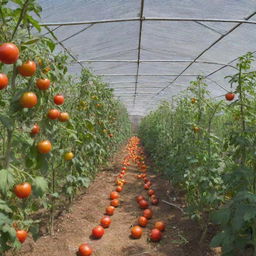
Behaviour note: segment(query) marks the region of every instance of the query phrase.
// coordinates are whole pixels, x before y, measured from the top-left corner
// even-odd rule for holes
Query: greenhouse
[[[256,51],[256,1],[247,0],[92,0],[0,0],[0,255],[7,256],[91,256],[189,256],[256,256]]]

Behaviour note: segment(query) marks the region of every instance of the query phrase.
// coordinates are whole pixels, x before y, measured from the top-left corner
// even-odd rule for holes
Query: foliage
[[[84,68],[81,74],[80,79],[68,73],[68,68],[72,63],[65,53],[55,53],[55,44],[51,38],[36,33],[41,31],[39,23],[35,20],[35,16],[40,16],[41,9],[35,0],[14,0],[10,1],[0,0],[0,45],[5,42],[14,42],[20,50],[20,58],[15,64],[11,65],[0,64],[0,73],[8,74],[9,82],[8,88],[0,91],[0,205],[0,254],[12,247],[21,247],[15,236],[15,229],[22,229],[29,230],[36,237],[38,221],[32,221],[33,214],[43,207],[51,212],[51,231],[53,231],[53,217],[57,206],[62,203],[66,203],[67,198],[71,201],[78,190],[84,187],[88,187],[98,170],[103,167],[116,149],[130,134],[130,126],[127,112],[123,105],[114,98],[112,90],[97,77]],[[17,66],[28,60],[34,60],[37,65],[37,70],[34,76],[28,78],[20,76],[17,71]],[[13,192],[13,185],[28,182],[32,184],[32,195],[27,199],[18,199]],[[30,91],[35,92],[38,98],[38,104],[31,109],[23,108],[19,105],[19,100],[22,94]],[[61,122],[47,118],[47,111],[55,107],[60,111],[69,113],[70,118],[69,122]],[[45,139],[50,140],[53,148],[49,154],[40,154],[36,146],[38,142]],[[51,80],[50,88],[44,92],[35,87],[37,78],[47,78]],[[65,95],[65,104],[58,106],[54,105],[53,98],[58,93]],[[40,133],[36,135],[31,135],[31,128],[37,123],[40,127]],[[64,160],[64,153],[71,151],[75,157],[69,161]]]
[[[158,170],[164,173],[172,182],[185,190],[187,203],[187,211],[190,216],[198,220],[203,230],[201,240],[204,236],[211,216],[215,222],[221,225],[222,231],[212,240],[212,246],[222,246],[224,255],[236,255],[236,253],[243,253],[249,248],[254,250],[256,244],[254,204],[256,188],[255,144],[256,140],[255,119],[255,95],[255,84],[256,72],[251,70],[251,65],[254,60],[253,54],[249,53],[239,58],[236,68],[237,73],[231,76],[226,77],[229,81],[234,92],[237,96],[235,100],[229,104],[225,104],[223,100],[211,99],[203,77],[198,77],[184,93],[178,96],[170,103],[164,102],[156,111],[152,112],[142,120],[139,133],[146,149],[152,157]]]

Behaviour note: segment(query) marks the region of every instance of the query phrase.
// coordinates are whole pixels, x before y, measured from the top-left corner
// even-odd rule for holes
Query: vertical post
[[[135,85],[134,96],[133,103],[133,107],[135,106],[136,100],[137,89],[139,73],[140,64],[141,48],[142,34],[142,30],[144,15],[143,17],[144,9],[144,0],[141,0],[140,18],[140,25],[139,34],[138,49],[137,66]]]

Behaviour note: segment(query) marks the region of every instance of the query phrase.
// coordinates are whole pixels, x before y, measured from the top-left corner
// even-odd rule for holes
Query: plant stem
[[[30,0],[26,0],[22,8],[18,21],[15,27],[11,37],[11,41],[13,40],[18,28],[20,25],[24,16],[26,13],[27,8]]]
[[[8,128],[7,133],[7,144],[6,148],[5,161],[5,168],[9,168],[10,162],[11,146],[12,138],[13,134],[13,130],[9,130]]]
[[[13,90],[15,89],[17,73],[16,63],[14,64],[13,65],[13,70],[12,75],[11,86]]]
[[[51,208],[50,221],[50,234],[53,235],[54,235],[54,213],[55,203],[55,199],[56,198],[52,197],[52,204]],[[52,171],[52,194],[56,193],[55,192],[55,169],[53,166]]]
[[[242,68],[240,64],[239,69],[238,86],[240,101],[241,104],[240,105],[241,120],[242,132],[244,135],[245,137],[245,129],[246,131],[245,122],[244,110],[243,99],[244,101],[243,97],[242,84],[242,80],[241,78]],[[245,159],[245,148],[243,144],[242,148],[241,165],[244,165]]]

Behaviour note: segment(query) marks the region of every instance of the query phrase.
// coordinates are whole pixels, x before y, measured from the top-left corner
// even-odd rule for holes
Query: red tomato
[[[144,177],[146,178],[143,179],[145,184],[150,181],[147,179],[149,178]]]
[[[117,199],[113,199],[111,202],[111,206],[118,207],[119,205],[119,200]]]
[[[138,204],[141,200],[145,200],[144,196],[140,195],[136,197],[136,200]]]
[[[69,114],[66,112],[61,112],[58,119],[59,119],[60,122],[65,122],[69,120]]]
[[[234,99],[235,95],[234,93],[230,92],[225,95],[226,100],[231,101]]]
[[[30,108],[34,107],[37,104],[38,100],[36,94],[32,92],[26,92],[25,94],[24,92],[20,99],[20,105],[24,108]]]
[[[148,219],[146,217],[142,216],[141,215],[138,219],[138,222],[140,226],[145,227],[148,223]]]
[[[19,56],[19,50],[15,44],[11,43],[5,43],[1,45],[0,46],[0,61],[4,63],[5,64],[12,64],[16,62],[18,60]]]
[[[153,189],[152,190],[151,188],[148,192],[148,195],[151,196],[156,193],[155,192]]]
[[[111,192],[109,197],[111,198],[109,199],[113,199],[111,200],[119,198],[119,193],[115,191],[114,191],[112,192]]]
[[[106,214],[112,216],[114,213],[115,209],[116,208],[112,206],[108,206],[106,209]]]
[[[28,61],[22,64],[22,65],[18,67],[18,71],[21,75],[25,77],[29,77],[33,76],[36,71],[36,63],[32,61]]]
[[[52,150],[52,146],[50,141],[48,140],[42,140],[44,141],[40,141],[37,145],[37,147],[38,151],[42,154],[46,154],[48,153]]]
[[[36,85],[39,90],[46,90],[50,87],[50,83],[51,83],[49,79],[37,79],[36,81]]]
[[[79,247],[79,256],[88,256],[92,255],[93,250],[92,249],[87,243],[83,243],[85,244],[81,244]]]
[[[159,229],[157,230],[164,231],[165,229],[165,223],[162,221],[157,221],[154,226],[154,228]]]
[[[162,234],[160,230],[156,229],[152,229],[150,233],[150,238],[151,240],[156,242],[161,240],[162,236]]]
[[[123,190],[122,186],[117,186],[116,190],[117,192],[121,192]]]
[[[26,198],[30,196],[32,191],[31,185],[27,182],[23,183],[22,183],[15,186],[14,191],[15,195],[19,198],[24,199],[22,198]]]
[[[6,74],[2,73],[0,73],[0,90],[1,90],[7,87],[8,83],[8,78]]]
[[[133,228],[132,226],[131,232],[131,236],[136,239],[140,238],[142,234],[142,228],[139,226],[134,226]]]
[[[158,205],[159,201],[159,199],[158,198],[155,198],[151,199],[152,206],[153,205]]]
[[[16,235],[17,239],[21,242],[19,243],[24,243],[28,235],[27,231],[23,230],[18,230],[16,231]]]
[[[54,103],[57,105],[62,105],[64,102],[64,96],[60,94],[58,94],[54,96]]]
[[[147,201],[143,199],[144,200],[140,200],[139,203],[139,205],[141,209],[145,209],[148,208],[149,205]]]
[[[153,215],[153,211],[150,209],[145,209],[143,212],[143,216],[147,218],[147,219],[151,219]]]
[[[40,128],[38,124],[34,124],[33,128],[31,130],[31,134],[34,135],[38,134],[40,132]]]
[[[137,178],[140,179],[142,178],[140,173],[139,175],[138,173]]]
[[[127,167],[122,167],[122,170],[127,170]]]
[[[50,109],[52,110],[49,110],[47,115],[49,119],[55,120],[55,119],[59,118],[60,114],[59,110],[55,109]]]
[[[105,232],[103,227],[101,226],[96,226],[96,227],[92,229],[92,236],[97,239],[101,238],[104,234]]]
[[[103,228],[108,228],[110,225],[111,224],[111,220],[109,216],[104,216],[101,220],[100,222]]]
[[[144,185],[144,189],[147,190],[150,188],[150,184],[149,186],[148,183]]]

